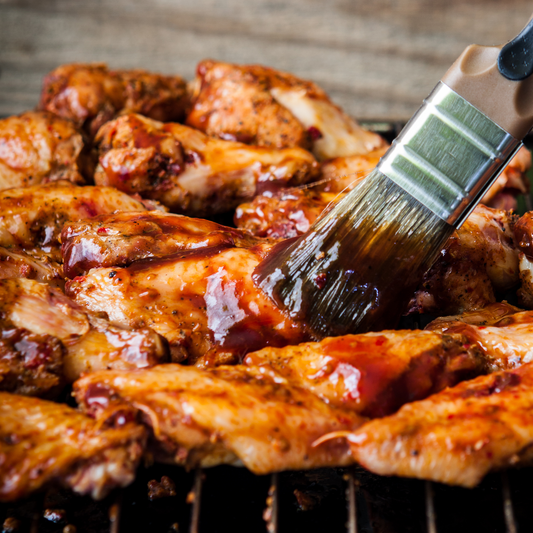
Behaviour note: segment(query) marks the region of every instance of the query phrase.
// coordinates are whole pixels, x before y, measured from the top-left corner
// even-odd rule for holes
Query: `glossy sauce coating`
[[[204,365],[238,362],[246,353],[267,346],[280,346],[306,340],[302,328],[286,317],[252,282],[251,274],[270,246],[265,244],[249,248],[209,248],[187,251],[163,258],[139,261],[126,268],[98,268],[67,283],[67,294],[92,312],[106,313],[111,322],[132,327],[150,327],[168,340],[174,358],[185,359],[189,362]]]
[[[227,211],[263,190],[297,185],[314,179],[318,174],[318,165],[311,154],[300,148],[290,148],[279,150],[262,147],[251,147],[241,143],[211,138],[195,129],[175,123],[163,123],[130,113],[104,125],[95,139],[99,149],[99,163],[95,175],[95,182],[100,185],[110,185],[128,193],[137,193],[144,197],[156,199],[174,211],[197,216]]]

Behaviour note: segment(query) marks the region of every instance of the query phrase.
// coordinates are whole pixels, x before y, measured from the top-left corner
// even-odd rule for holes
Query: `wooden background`
[[[208,57],[235,62],[266,64],[314,80],[330,92],[334,100],[358,118],[406,119],[412,114],[443,73],[468,43],[497,44],[510,40],[521,28],[533,12],[533,2],[526,0],[118,0],[0,0],[0,116],[16,113],[35,107],[43,74],[62,63],[78,61],[106,61],[113,67],[139,67],[167,73],[178,73],[189,79],[194,76],[195,66],[200,59]]]

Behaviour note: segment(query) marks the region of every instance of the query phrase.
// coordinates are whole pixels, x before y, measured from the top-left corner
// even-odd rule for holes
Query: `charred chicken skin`
[[[282,148],[298,146],[312,151],[319,160],[366,153],[385,144],[381,137],[364,129],[332,102],[324,91],[312,82],[300,79],[290,74],[258,65],[237,65],[209,60],[199,62],[196,79],[193,84],[191,108],[185,123],[210,135],[255,145]]]
[[[278,150],[211,138],[195,129],[175,123],[163,123],[130,113],[104,125],[95,139],[99,149],[99,162],[95,175],[95,182],[99,185],[110,185],[130,194],[137,193],[144,197],[157,200],[172,210],[195,216],[211,214],[227,211],[261,191],[305,183],[318,175],[318,165],[311,154],[300,148],[290,148]]]
[[[110,368],[123,369],[144,368],[166,361],[166,348],[161,338],[151,330],[145,329],[134,330],[113,326],[104,320],[90,315],[64,295],[60,290],[43,283],[26,279],[0,279],[0,310],[1,314],[0,329],[5,350],[0,350],[0,368],[4,369],[4,378],[0,383],[0,389],[26,394],[41,395],[57,390],[65,381],[74,381],[84,372]]]
[[[48,112],[27,112],[18,116],[13,116],[0,120],[0,189],[29,186],[60,180],[66,180],[76,184],[84,184],[92,181],[94,165],[85,144],[83,136],[73,123]]]
[[[77,64],[63,65],[52,71],[44,78],[39,107],[74,122],[78,127],[83,128],[93,138],[103,124],[121,113],[138,113],[162,121],[178,121],[183,119],[188,100],[185,81],[177,76],[166,76],[139,70],[109,70],[105,64]]]
[[[107,495],[111,489],[128,485],[134,478],[136,468],[141,458],[145,440],[145,428],[118,416],[113,427],[102,428],[101,424],[68,406],[44,400],[0,392],[0,499],[3,503],[25,497],[47,484],[52,483],[67,487],[80,494],[88,494],[98,500]]]
[[[355,460],[369,470],[380,475],[395,475],[413,477],[469,487],[475,486],[489,471],[531,461],[531,446],[533,442],[533,363],[528,363],[514,370],[502,371],[468,381],[434,395],[424,400],[404,405],[396,414],[370,422],[357,431],[346,436]],[[338,432],[330,437],[339,437]]]

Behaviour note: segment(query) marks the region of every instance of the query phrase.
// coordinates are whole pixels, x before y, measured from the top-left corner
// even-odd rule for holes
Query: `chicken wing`
[[[254,269],[270,248],[270,244],[266,243],[249,248],[218,247],[184,251],[167,257],[138,261],[127,267],[96,268],[66,284],[67,294],[92,312],[105,313],[112,323],[132,327],[150,327],[168,340],[174,359],[204,365],[238,362],[246,353],[269,345],[279,346],[307,340],[301,325],[289,320],[277,306],[254,285],[251,277]]]
[[[0,492],[0,501],[10,501],[24,497],[50,483],[60,484],[80,494],[89,494],[96,499],[103,498],[112,488],[125,486],[134,480],[135,471],[141,457],[145,440],[145,428],[118,416],[114,427],[102,428],[100,424],[87,416],[65,405],[38,399],[0,392]]]
[[[473,488],[489,471],[514,465],[523,461],[530,462],[533,439],[533,363],[528,363],[514,370],[502,371],[465,382],[420,401],[406,404],[396,414],[370,422],[357,431],[347,435],[354,458],[368,470],[381,475],[396,475],[426,479]],[[338,437],[340,433],[333,433],[331,437]]]
[[[58,239],[63,226],[67,221],[85,219],[105,213],[112,213],[116,211],[145,211],[142,203],[113,188],[88,186],[84,187],[75,186],[67,182],[61,181],[45,185],[11,189],[0,192],[0,246],[7,248],[18,247],[25,249],[39,249],[48,254],[52,260],[61,261],[61,257]]]
[[[313,151],[318,160],[366,153],[384,145],[385,141],[378,135],[365,130],[331,101],[325,92],[312,82],[300,79],[290,74],[258,65],[237,65],[209,60],[205,60],[198,64],[196,78],[193,84],[191,108],[186,120],[187,124],[203,131],[209,135],[256,145],[280,148],[299,146]]]
[[[183,118],[188,99],[185,81],[177,76],[167,76],[151,73],[141,70],[109,70],[105,64],[74,64],[62,65],[51,72],[44,78],[39,107],[73,121],[79,127],[83,127],[92,138],[103,124],[121,113],[135,112],[162,121],[178,121]]]
[[[163,365],[154,369],[132,372],[107,371],[87,375],[74,384],[74,393],[79,405],[103,423],[110,417],[114,419],[117,410],[124,411],[125,404],[142,414],[143,421],[151,428],[157,458],[189,466],[212,466],[220,463],[243,464],[257,474],[289,469],[303,469],[329,465],[340,466],[353,462],[345,445],[331,442],[323,448],[314,448],[310,445],[320,435],[328,431],[355,429],[365,420],[357,414],[328,405],[312,393],[292,385],[274,372],[240,366],[225,366],[207,370],[179,365]]]
[[[166,348],[161,338],[152,331],[145,328],[133,330],[110,325],[103,319],[89,315],[79,306],[66,297],[61,291],[46,284],[26,279],[0,279],[0,312],[2,317],[0,324],[2,335],[7,335],[14,327],[45,338],[41,344],[34,347],[19,342],[16,347],[25,358],[24,362],[31,368],[38,370],[40,364],[57,368],[56,352],[48,348],[53,344],[50,338],[61,343],[65,351],[62,357],[62,375],[69,381],[74,381],[84,372],[108,368],[123,369],[144,368],[166,361]],[[29,382],[31,387],[31,373],[23,374]],[[41,394],[42,390],[37,390],[35,394]],[[9,360],[8,355],[1,360]]]
[[[47,112],[27,112],[18,116],[13,116],[0,120],[0,190],[16,187],[22,187],[60,180],[66,180],[76,184],[83,184],[91,182],[94,169],[94,164],[81,134],[73,123]]]
[[[444,388],[486,372],[486,366],[483,353],[479,346],[460,334],[443,334],[427,331],[417,331],[402,330],[327,338],[320,342],[308,343],[280,348],[266,348],[247,355],[244,360],[245,365],[273,369],[290,383],[309,390],[329,403],[372,418],[386,415],[395,411],[404,403],[425,397]]]
[[[248,146],[240,143],[211,138],[197,130],[175,123],[161,123],[139,115],[129,114],[108,123],[99,131],[95,140],[99,147],[99,162],[95,174],[95,182],[99,185],[111,185],[127,193],[137,193],[144,197],[157,200],[173,210],[196,216],[227,211],[261,191],[305,183],[318,175],[318,165],[311,154],[300,148],[289,148],[281,150]]]
[[[210,221],[154,211],[148,212],[125,212],[109,215],[103,215],[78,222],[70,222],[64,226],[61,236],[65,275],[70,278],[85,274],[93,267],[126,266],[138,260],[149,258],[160,258],[185,251],[197,251],[204,248],[244,247],[248,248],[260,243],[262,239],[253,236],[245,231],[226,227]]]

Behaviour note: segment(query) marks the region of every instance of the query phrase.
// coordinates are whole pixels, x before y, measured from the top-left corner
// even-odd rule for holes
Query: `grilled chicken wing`
[[[292,186],[307,182],[318,175],[318,165],[311,154],[300,148],[289,148],[281,150],[248,146],[244,144],[211,138],[201,132],[179,124],[158,122],[139,115],[129,114],[108,123],[100,130],[95,140],[99,147],[99,162],[95,175],[95,182],[100,185],[112,185],[127,193],[137,193],[144,197],[156,199],[173,210],[193,215],[204,215],[227,211],[259,192],[273,188]]]
[[[25,249],[39,248],[56,261],[61,261],[58,239],[63,226],[67,221],[85,219],[105,213],[112,213],[116,211],[145,211],[142,203],[113,188],[88,186],[80,187],[62,181],[39,186],[11,189],[0,192],[0,246],[7,248],[18,247]]]
[[[58,369],[57,352],[47,348],[55,344],[50,339],[61,342],[65,352],[62,358],[62,373],[67,381],[74,381],[84,372],[109,368],[128,369],[149,367],[166,360],[166,350],[159,336],[149,329],[132,330],[111,325],[98,317],[90,316],[57,289],[36,281],[25,279],[0,279],[0,310],[2,318],[0,325],[3,335],[9,335],[14,328],[40,336],[46,340],[40,345],[35,347],[19,342],[16,346],[28,367],[39,371],[39,365]],[[20,376],[29,383],[27,387],[32,387],[32,372]],[[34,394],[43,394],[42,387]],[[55,383],[50,384],[55,387],[59,384],[57,378]],[[6,362],[10,355],[1,358]]]
[[[396,475],[420,478],[469,487],[475,486],[488,471],[514,465],[523,461],[531,462],[531,447],[533,443],[533,364],[529,363],[513,370],[498,372],[463,383],[434,395],[424,400],[405,405],[394,415],[370,422],[357,431],[347,436],[354,458],[366,468],[380,475]],[[338,437],[338,433],[330,436]]]
[[[186,123],[210,135],[256,145],[282,148],[298,146],[311,150],[319,160],[365,153],[386,144],[378,135],[365,130],[330,100],[324,91],[315,84],[298,78],[293,75],[258,65],[237,65],[209,60],[205,60],[198,65],[196,79],[193,85],[191,110],[187,117]]]
[[[65,275],[70,278],[85,274],[93,267],[127,266],[138,260],[149,258],[160,258],[181,252],[199,250],[205,248],[243,247],[248,248],[260,243],[262,239],[252,236],[248,232],[223,226],[208,220],[191,218],[180,215],[152,211],[150,212],[126,212],[109,215],[103,215],[79,222],[71,222],[64,226],[61,236]]]
[[[411,331],[407,330],[351,335],[324,339],[320,342],[308,343],[280,348],[267,348],[247,355],[244,361],[245,365],[275,370],[292,384],[306,389],[323,398],[326,402],[372,418],[390,414],[406,402],[427,397],[428,395],[466,379],[485,373],[486,369],[483,353],[479,347],[460,334],[443,334],[426,331]]]
[[[88,375],[75,383],[75,396],[81,407],[103,422],[125,408],[124,403],[141,412],[143,420],[152,430],[157,457],[189,466],[211,466],[221,463],[241,463],[257,474],[289,469],[301,469],[332,465],[341,466],[353,462],[345,445],[331,442],[323,448],[312,448],[311,443],[324,432],[359,427],[364,419],[357,414],[328,405],[312,393],[292,385],[273,371],[235,366],[205,370],[178,365],[164,365],[150,370],[131,372],[106,371]]]
[[[145,428],[123,418],[117,420],[116,427],[102,429],[101,425],[85,415],[65,405],[38,399],[0,392],[0,481],[0,501],[10,501],[24,497],[50,483],[60,484],[82,494],[88,494],[97,499],[104,497],[112,488],[128,485],[134,479],[135,471],[141,457],[145,440]]]
[[[161,121],[180,121],[183,117],[188,100],[185,81],[177,76],[167,76],[151,73],[141,70],[109,70],[105,64],[76,64],[62,65],[48,74],[44,79],[39,108],[46,110],[73,121],[77,126],[83,127],[92,138],[104,123],[114,118],[120,113],[135,112]]]
[[[519,271],[521,286],[518,292],[520,306],[521,305],[529,309],[533,309],[533,212],[528,212],[518,219],[514,227],[514,235],[515,241],[519,254]]]
[[[16,187],[22,187],[60,180],[66,180],[76,184],[85,184],[92,180],[94,164],[85,145],[83,137],[73,123],[47,112],[27,112],[18,116],[13,116],[0,120],[0,190]]]
[[[148,326],[166,338],[170,344],[173,357],[202,365],[235,363],[248,352],[270,345],[279,346],[307,340],[301,326],[288,319],[253,283],[251,276],[255,267],[262,259],[271,246],[267,243],[250,248],[219,247],[190,250],[162,258],[140,260],[127,267],[98,268],[67,283],[67,294],[91,311],[106,314],[112,323],[133,327]]]

